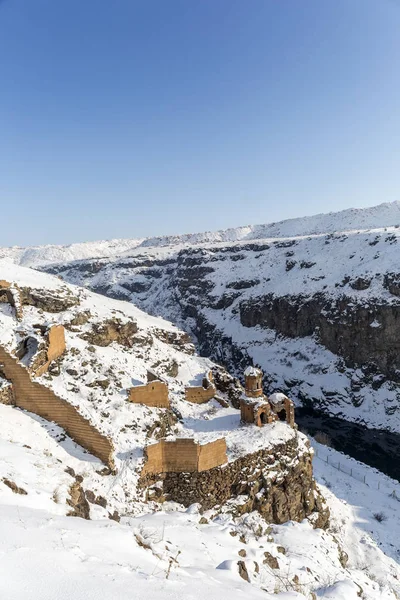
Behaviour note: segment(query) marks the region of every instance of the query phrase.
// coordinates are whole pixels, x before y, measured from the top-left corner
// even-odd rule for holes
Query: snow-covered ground
[[[396,302],[383,285],[382,273],[397,270],[400,203],[369,208],[220,232],[143,240],[128,240],[24,249],[0,249],[0,279],[79,299],[79,306],[51,314],[25,305],[23,322],[17,325],[9,306],[0,303],[0,339],[11,351],[25,335],[36,335],[34,325],[69,324],[77,313],[91,312],[88,322],[66,329],[67,347],[60,374],[41,379],[115,440],[118,474],[104,476],[101,463],[81,449],[55,425],[11,407],[0,405],[0,597],[9,600],[95,600],[108,599],[198,600],[206,594],[211,600],[238,600],[244,597],[285,600],[398,600],[400,596],[400,500],[399,484],[374,470],[314,441],[314,473],[332,514],[328,531],[314,529],[309,521],[270,526],[257,512],[235,518],[233,501],[225,509],[200,514],[198,506],[187,508],[171,503],[160,505],[140,502],[134,492],[144,447],[151,439],[149,429],[159,418],[159,410],[127,403],[127,389],[145,381],[148,366],[159,371],[169,384],[172,407],[182,415],[169,436],[190,436],[205,441],[226,436],[229,460],[295,434],[281,422],[263,429],[239,428],[239,412],[212,401],[203,406],[189,405],[182,399],[185,385],[197,383],[212,361],[191,354],[189,348],[165,341],[166,332],[181,341],[181,331],[160,317],[151,317],[133,305],[105,298],[38,272],[20,267],[15,263],[37,267],[54,263],[109,256],[107,270],[94,273],[95,285],[109,283],[122,290],[133,269],[117,264],[121,258],[167,259],[190,245],[200,245],[216,269],[206,278],[213,282],[216,297],[224,293],[230,283],[242,280],[261,274],[263,283],[242,292],[241,299],[269,291],[309,295],[328,288],[334,297],[345,291],[359,303],[374,297],[384,302]],[[243,327],[234,317],[235,301],[226,312],[205,307],[207,319],[275,377],[273,391],[284,388],[286,379],[299,379],[298,389],[312,398],[337,393],[332,411],[380,427],[384,423],[399,431],[396,390],[385,384],[376,390],[364,388],[364,403],[356,408],[345,395],[358,372],[337,368],[338,358],[309,337],[287,341],[271,330]],[[138,324],[137,342],[130,348],[93,346],[83,338],[97,324],[111,318]],[[84,488],[108,500],[106,505],[90,504],[91,521],[67,516],[72,471],[83,479]],[[171,316],[171,299],[167,295],[166,275],[156,278],[150,296],[131,295],[146,308],[165,317]],[[227,241],[239,249],[247,240],[267,240],[270,248],[260,252],[241,249],[247,259],[214,261]],[[343,278],[372,277],[369,290],[353,290]],[[297,264],[286,273],[281,257],[292,250]],[[77,269],[75,281],[87,285],[87,271]],[[295,238],[295,244],[285,247],[275,238]],[[249,583],[239,576],[239,561],[248,574]],[[178,365],[177,377],[167,375],[172,363]],[[109,518],[117,511],[122,517],[119,523]],[[371,328],[376,328],[380,322],[371,314]],[[95,382],[107,380],[109,386],[99,387]],[[305,448],[305,438],[301,437],[300,451]]]
[[[398,533],[400,525],[400,503],[388,494],[394,482],[330,449],[318,446],[319,454],[324,457],[328,452],[332,462],[339,461],[381,482],[381,491],[377,491],[315,458],[314,463],[316,475],[331,510],[331,525],[328,531],[314,530],[308,521],[269,526],[256,512],[236,518],[227,512],[216,515],[211,510],[201,516],[196,505],[187,509],[171,503],[158,512],[152,512],[149,505],[142,504],[132,516],[122,517],[120,524],[108,519],[108,511],[113,512],[116,500],[111,496],[107,509],[91,505],[91,521],[66,516],[69,507],[65,503],[69,486],[74,479],[64,471],[67,466],[85,477],[85,485],[98,493],[105,478],[96,474],[99,465],[85,457],[69,439],[58,443],[44,422],[16,409],[0,405],[0,597],[9,600],[66,600],[72,596],[77,600],[121,599],[196,600],[205,595],[212,600],[239,599],[249,595],[253,598],[291,600],[314,597],[332,600],[396,600],[400,593],[400,578]],[[16,495],[2,482],[4,477],[28,493]],[[250,584],[239,576],[238,560],[246,564]],[[382,511],[385,519],[379,523],[373,515]]]

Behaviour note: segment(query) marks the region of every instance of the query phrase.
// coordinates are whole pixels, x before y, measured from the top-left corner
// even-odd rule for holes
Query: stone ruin
[[[132,387],[129,391],[128,398],[130,402],[138,404],[143,404],[150,407],[161,408],[170,408],[170,403],[168,393],[168,387],[166,383],[160,380],[156,380],[145,384]]]
[[[52,389],[33,380],[30,372],[18,359],[7,351],[4,347],[0,346],[0,373],[9,383],[8,388],[11,388],[11,401],[7,403],[36,414],[49,421],[57,423],[73,440],[102,461],[111,469],[115,467],[113,457],[113,443],[108,437],[104,435],[85,418],[79,412],[74,406],[62,398],[56,395]]]
[[[7,303],[14,308],[16,319],[21,321],[22,317],[22,305],[21,294],[19,289],[17,285],[11,283],[4,280],[0,280],[0,303]]]
[[[190,386],[185,388],[185,397],[186,401],[196,404],[202,404],[207,402],[213,398],[216,394],[216,389],[213,378],[213,374],[210,370],[204,377],[202,382],[202,386]]]
[[[271,448],[262,448],[228,461],[226,440],[222,438],[205,444],[199,443],[193,439],[179,438],[171,441],[164,439],[149,445],[144,449],[145,462],[140,476],[139,487],[145,490],[145,499],[159,502],[174,501],[187,507],[194,503],[201,504],[202,511],[221,506],[231,500],[240,498],[240,502],[235,506],[236,515],[257,510],[268,522],[281,523],[291,520],[300,521],[314,513],[313,521],[314,527],[326,527],[329,520],[329,512],[315,486],[312,473],[312,452],[308,451],[309,443],[300,452],[297,433],[288,442],[279,441]],[[246,370],[246,390],[241,405],[241,416],[242,422],[260,426],[280,420],[285,421],[295,430],[293,402],[283,394],[273,394],[269,399],[264,395],[262,387],[262,372],[258,369],[251,368]]]
[[[64,327],[61,325],[54,325],[49,328],[45,334],[45,346],[39,354],[36,361],[35,360],[30,369],[31,373],[36,377],[41,376],[48,372],[51,363],[61,357],[66,350],[65,331]]]
[[[291,428],[295,428],[294,413],[294,404],[288,397],[281,393],[276,393],[268,397],[264,395],[262,384],[263,374],[260,369],[253,367],[248,367],[245,372],[245,396],[240,400],[241,420],[244,423],[250,423],[260,427],[278,420],[287,422]]]
[[[140,477],[141,486],[147,489],[148,499],[155,490],[159,490],[169,499],[188,505],[193,502],[200,502],[205,509],[225,502],[238,495],[249,495],[249,505],[244,510],[258,510],[273,522],[284,522],[290,518],[300,520],[318,508],[314,495],[310,452],[306,453],[297,466],[280,481],[279,477],[271,482],[265,474],[265,466],[280,460],[285,466],[287,456],[297,456],[297,440],[275,449],[273,453],[268,449],[237,458],[232,462],[228,462],[226,439],[222,438],[203,444],[191,438],[180,438],[173,440],[162,439],[144,448],[145,461]],[[12,356],[0,345],[0,360],[5,382],[1,390],[2,402],[16,405],[57,423],[78,443],[100,459],[112,469],[114,468],[112,441],[102,434],[71,405],[56,395],[51,389],[32,380],[32,376],[39,376],[47,372],[51,363],[61,357],[66,349],[64,326],[54,325],[49,328],[39,327],[44,342],[40,344],[35,336],[22,340],[17,356]],[[264,395],[262,384],[263,373],[260,369],[249,367],[245,372],[245,392],[240,402],[241,420],[259,427],[282,419],[295,429],[293,402],[286,396],[277,392],[269,397]],[[171,409],[167,383],[149,370],[146,384],[131,387],[127,397],[131,402],[164,409]],[[207,372],[201,386],[189,386],[185,388],[185,400],[198,405],[215,398],[216,388],[212,373]],[[17,286],[0,280],[0,302],[7,302],[14,308],[16,317],[21,319],[21,300]],[[289,484],[298,491],[294,500],[289,502],[285,490]],[[24,358],[38,359],[30,363],[29,370],[19,361]],[[253,471],[257,473],[257,481],[246,476]],[[160,480],[164,483],[161,488],[157,485]],[[264,490],[262,497],[257,491]]]
[[[157,443],[149,445],[145,448],[146,461],[141,475],[175,472],[184,472],[188,473],[205,471],[227,463],[226,446],[226,442],[224,438],[219,439],[209,443],[201,444],[190,438],[179,438],[174,441],[161,440]]]
[[[296,428],[295,421],[295,411],[293,402],[285,395],[282,393],[274,393],[268,397],[269,402],[274,413],[280,421],[286,421],[292,428]]]

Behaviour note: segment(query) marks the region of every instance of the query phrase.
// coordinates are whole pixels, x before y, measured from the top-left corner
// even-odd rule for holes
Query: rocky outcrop
[[[0,404],[10,405],[14,405],[15,402],[14,399],[13,391],[11,382],[5,381],[7,380],[0,379]]]
[[[190,336],[186,333],[179,331],[169,331],[156,328],[153,328],[153,334],[159,339],[163,342],[171,346],[177,350],[184,352],[192,356],[195,352],[195,348]]]
[[[73,295],[67,287],[60,287],[56,293],[51,293],[48,289],[44,290],[25,287],[20,288],[21,294],[21,300],[23,305],[30,305],[50,313],[56,313],[64,311],[76,306],[80,303],[79,298]]]
[[[83,518],[89,520],[90,518],[90,507],[84,491],[81,485],[81,481],[77,480],[70,486],[69,493],[69,498],[67,499],[67,503],[70,507],[70,509],[66,516],[71,516]]]
[[[238,515],[255,510],[259,511],[268,522],[283,523],[289,520],[300,521],[314,513],[313,521],[317,527],[325,527],[329,519],[329,512],[316,488],[312,473],[312,451],[299,452],[298,438],[296,437],[285,444],[278,444],[271,449],[258,451],[239,458],[225,465],[200,472],[168,472],[152,480],[162,480],[162,494],[164,499],[172,500],[187,506],[199,502],[204,510],[228,503],[232,499],[237,499],[231,506],[233,512]],[[143,486],[150,486],[152,482],[148,477],[141,482]],[[160,494],[160,486],[156,485]]]
[[[93,324],[91,331],[84,334],[82,338],[94,345],[105,347],[110,345],[111,343],[116,342],[128,348],[132,347],[134,343],[134,336],[137,334],[138,330],[137,324],[133,321],[129,321],[124,324],[120,319],[116,318],[114,319],[109,319],[102,322]]]
[[[233,407],[239,409],[240,407],[240,401],[244,393],[244,389],[238,378],[233,377],[230,373],[220,366],[215,366],[212,370],[213,377],[216,390],[226,396]]]

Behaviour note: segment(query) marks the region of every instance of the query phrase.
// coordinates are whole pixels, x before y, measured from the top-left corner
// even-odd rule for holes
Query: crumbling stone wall
[[[275,393],[270,396],[269,399],[273,412],[276,414],[278,419],[284,421],[288,423],[290,427],[295,428],[295,410],[293,401],[288,398],[287,396],[281,393]]]
[[[264,401],[261,399],[257,401],[256,399],[242,398],[240,403],[241,417],[241,421],[244,423],[254,424],[259,427],[269,423],[272,423],[279,418],[271,411],[271,406],[265,397]]]
[[[161,381],[154,380],[145,385],[135,386],[129,390],[129,400],[134,403],[143,404],[150,407],[165,408],[170,408],[170,403],[168,393],[168,388],[167,384]]]
[[[223,505],[231,499],[241,499],[231,508],[238,514],[258,510],[268,522],[283,523],[289,520],[300,521],[317,510],[315,526],[325,527],[329,519],[329,512],[317,490],[312,473],[312,451],[300,453],[297,436],[286,443],[279,444],[271,449],[264,449],[242,457],[225,465],[206,470],[189,473],[185,472],[170,472],[154,478],[162,481],[164,498],[175,501],[187,506],[198,502],[206,511],[218,505]],[[142,482],[148,485],[152,482],[148,479]]]
[[[13,307],[15,311],[15,315],[18,320],[21,320],[22,316],[22,303],[21,296],[19,288],[15,285],[11,283],[4,280],[0,280],[0,302],[7,302]]]
[[[207,402],[211,399],[215,397],[216,393],[216,388],[213,382],[213,376],[211,370],[203,380],[203,385],[201,386],[185,387],[185,397],[186,401],[197,404],[201,404]]]
[[[156,444],[152,444],[145,449],[147,459],[142,472],[142,476],[143,482],[148,475],[151,481],[152,476],[162,473],[175,472],[197,472],[213,468],[227,462],[226,447],[226,443],[225,439],[221,439],[202,445],[198,444],[191,438],[181,438],[174,441],[168,441],[162,440]]]
[[[48,340],[49,344],[47,352],[48,359],[50,362],[60,357],[66,350],[65,333],[64,326],[60,325],[50,327],[48,335]]]
[[[102,461],[111,468],[114,468],[113,455],[113,445],[110,439],[102,434],[69,403],[55,395],[53,391],[45,386],[31,380],[28,370],[22,365],[0,345],[0,370],[12,384],[15,405],[38,415],[49,421],[53,421],[65,430],[68,435],[80,445]]]
[[[66,349],[65,334],[65,328],[61,325],[56,325],[49,328],[47,336],[47,350],[46,348],[47,361],[42,365],[34,370],[34,375],[38,377],[42,375],[47,372],[51,363],[62,356]]]

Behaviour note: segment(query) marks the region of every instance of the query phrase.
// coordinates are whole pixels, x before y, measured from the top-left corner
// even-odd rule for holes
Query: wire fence
[[[339,471],[368,486],[369,488],[384,492],[395,499],[400,502],[400,485],[391,486],[379,479],[374,479],[366,474],[366,473],[349,466],[344,461],[336,460],[328,454],[323,453],[317,448],[313,447],[315,455],[318,459],[328,464]]]

